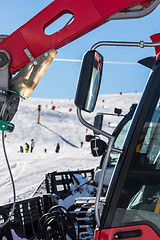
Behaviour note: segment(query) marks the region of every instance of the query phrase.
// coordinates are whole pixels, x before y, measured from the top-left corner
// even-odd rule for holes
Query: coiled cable
[[[74,220],[73,218],[67,209],[62,206],[57,205],[50,208],[50,210],[40,218],[38,225],[38,238],[44,240],[52,240],[50,239],[57,240],[66,240],[68,235],[71,240],[76,240],[76,233],[74,224]]]

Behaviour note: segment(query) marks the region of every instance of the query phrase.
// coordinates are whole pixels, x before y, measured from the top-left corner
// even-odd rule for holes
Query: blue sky
[[[59,49],[56,58],[51,65],[30,97],[55,99],[58,98],[74,98],[77,84],[81,61],[60,61],[57,59],[62,59],[81,60],[85,52],[95,43],[102,40],[111,41],[138,41],[143,40],[149,42],[150,40],[149,36],[156,33],[160,32],[160,28],[159,24],[160,20],[160,6],[149,15],[140,19],[132,20],[111,21],[107,23],[69,44]],[[125,93],[138,92],[142,92],[148,77],[150,70],[135,63],[139,60],[149,56],[154,56],[155,54],[154,48],[146,48],[142,49],[138,48],[118,47],[102,47],[97,50],[104,56],[104,60],[108,62],[119,62],[117,63],[105,63],[104,65],[102,82],[100,92],[102,94],[107,94],[123,92]],[[51,0],[15,0],[17,1],[10,0],[6,1],[2,1],[1,6],[0,23],[0,34],[10,34],[26,22],[51,2]]]

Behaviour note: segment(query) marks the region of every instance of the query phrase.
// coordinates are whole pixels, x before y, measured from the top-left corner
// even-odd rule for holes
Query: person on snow
[[[60,149],[60,146],[58,142],[55,150],[56,153],[58,153]]]
[[[23,148],[24,147],[20,146],[20,152],[23,153]]]
[[[27,143],[25,143],[26,147],[25,146],[26,154],[29,150],[29,144]]]
[[[31,153],[32,153],[35,146],[35,144],[34,139],[31,139]]]

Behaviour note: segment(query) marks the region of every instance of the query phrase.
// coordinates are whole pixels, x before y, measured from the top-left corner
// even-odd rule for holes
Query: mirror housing
[[[119,117],[121,115],[122,111],[122,109],[116,108],[114,109],[114,113],[118,115]]]
[[[77,89],[75,99],[75,105],[80,109],[89,112],[93,112],[94,110],[98,95],[101,81],[103,65],[103,56],[98,52],[94,50],[90,50],[84,55],[81,67]]]

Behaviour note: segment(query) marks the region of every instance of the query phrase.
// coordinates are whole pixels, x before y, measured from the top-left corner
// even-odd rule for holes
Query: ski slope
[[[8,157],[13,174],[16,190],[16,196],[17,200],[20,200],[31,197],[38,186],[43,180],[46,173],[56,171],[89,169],[97,167],[99,165],[100,157],[94,158],[91,154],[89,143],[85,142],[86,128],[79,121],[76,114],[76,108],[73,99],[44,99],[28,98],[30,99],[21,101],[19,109],[12,122],[15,124],[15,129],[13,133],[6,133],[5,144]],[[91,123],[93,123],[93,118],[97,112],[102,112],[113,113],[115,108],[121,108],[124,114],[126,114],[133,103],[138,103],[141,95],[141,93],[130,94],[100,95],[98,99],[96,108],[93,114],[85,113],[83,114],[84,118]],[[2,148],[1,137],[0,138],[0,195],[1,193],[0,204],[2,205],[13,201],[13,196],[12,187]],[[117,124],[121,119],[120,117],[110,116],[105,116],[104,120],[103,129],[111,134]],[[35,143],[35,147],[32,153],[28,152],[20,153],[19,150],[21,144],[25,149],[25,143],[31,144],[31,139],[34,139]],[[38,105],[41,105],[40,119],[40,123],[37,123],[38,119]],[[55,153],[56,143],[60,143],[60,153]],[[84,142],[83,147],[79,147],[82,140]],[[88,130],[87,134],[92,134],[92,130]],[[52,110],[52,106],[55,106],[55,110]],[[48,149],[45,154],[44,149]]]

